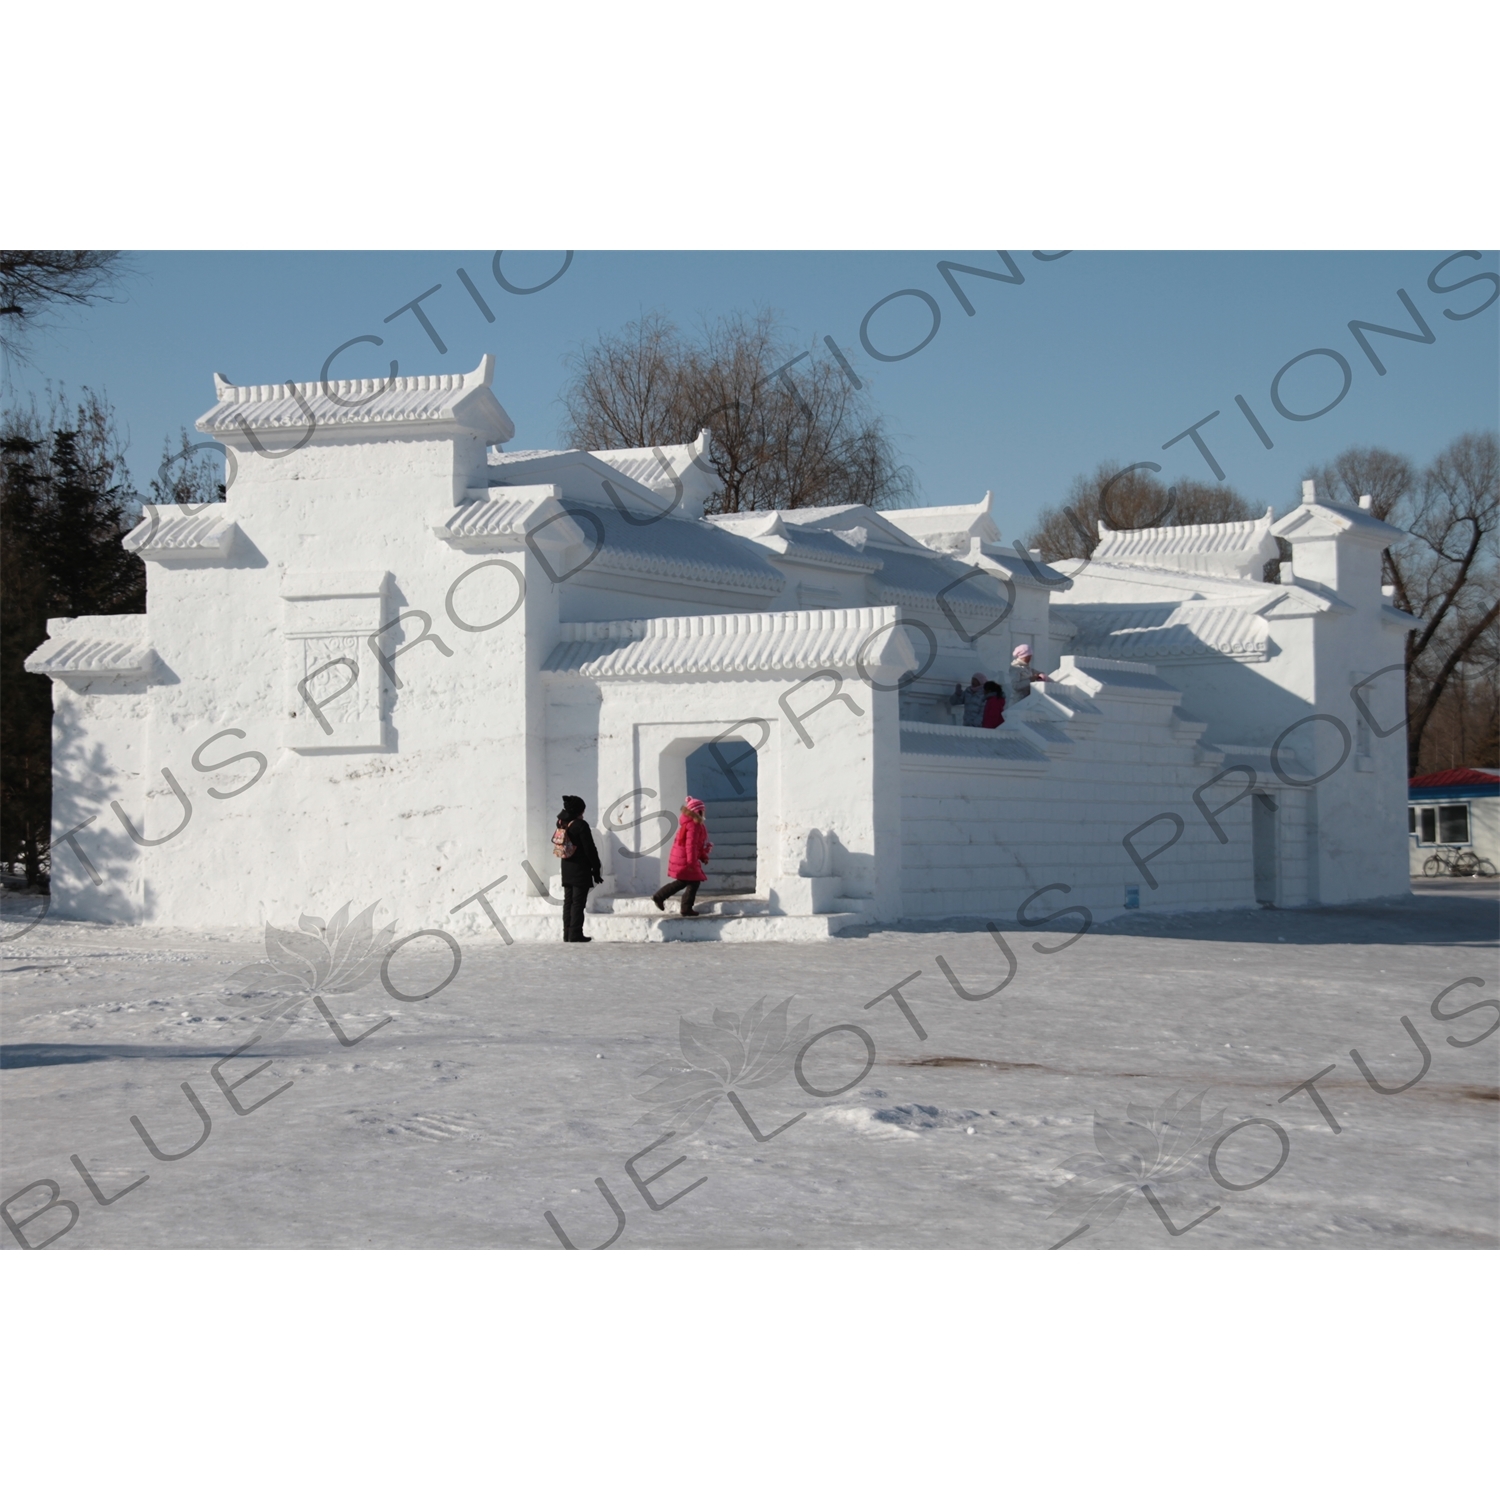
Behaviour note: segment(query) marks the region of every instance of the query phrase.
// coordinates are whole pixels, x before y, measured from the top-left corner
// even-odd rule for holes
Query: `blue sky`
[[[128,432],[132,478],[145,490],[164,441],[211,406],[214,369],[241,383],[315,379],[332,350],[360,334],[384,338],[383,347],[357,343],[334,363],[336,376],[384,375],[393,357],[404,374],[471,369],[486,350],[497,355],[496,392],[516,423],[515,448],[556,444],[568,352],[652,309],[684,323],[736,309],[776,308],[796,344],[828,360],[825,335],[836,341],[884,416],[926,504],[970,502],[995,489],[1009,536],[1018,534],[1081,473],[1103,460],[1162,463],[1162,479],[1216,477],[1190,439],[1162,445],[1217,409],[1200,434],[1230,482],[1252,501],[1283,510],[1295,500],[1301,473],[1353,444],[1382,444],[1424,462],[1460,432],[1496,425],[1500,394],[1496,305],[1457,321],[1496,291],[1488,279],[1442,295],[1429,289],[1429,274],[1453,252],[1077,252],[1045,262],[1029,251],[1010,252],[1022,284],[956,276],[976,312],[969,316],[937,267],[943,259],[1009,274],[997,252],[578,252],[550,287],[525,296],[506,291],[492,275],[493,252],[186,252],[138,254],[120,302],[65,316],[35,341],[32,367],[12,370],[13,394],[40,390],[47,380],[104,391]],[[1296,422],[1276,413],[1269,388],[1282,366],[1310,349],[1336,350],[1351,370],[1347,395],[1322,417]],[[1287,410],[1309,414],[1337,397],[1345,377],[1334,358],[1318,353],[1293,366],[1277,391]],[[1436,338],[1431,345],[1369,335],[1387,373],[1380,376],[1347,327],[1351,319],[1414,330],[1397,290],[1406,292]],[[508,252],[500,270],[517,287],[544,282],[564,264],[563,253]],[[1454,260],[1435,277],[1444,287],[1497,268],[1497,255]],[[937,332],[910,357],[879,361],[860,342],[864,317],[881,299],[912,290],[928,296],[897,296],[871,316],[866,333],[875,350],[897,356]],[[442,354],[412,313],[385,318],[436,285],[422,306],[448,351]],[[1242,394],[1275,445],[1268,451],[1234,402]],[[495,317],[488,323],[456,273],[463,268]]]

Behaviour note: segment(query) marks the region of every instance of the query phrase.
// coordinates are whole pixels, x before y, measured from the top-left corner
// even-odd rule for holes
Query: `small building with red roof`
[[[1408,823],[1411,874],[1447,873],[1427,868],[1435,858],[1441,863],[1466,853],[1500,868],[1500,770],[1493,768],[1452,768],[1419,776],[1409,780]]]

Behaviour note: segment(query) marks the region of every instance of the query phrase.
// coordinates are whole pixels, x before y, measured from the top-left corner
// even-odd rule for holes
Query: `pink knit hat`
[[[1012,655],[1016,658],[1030,659],[1033,653],[1030,645],[1023,644],[1014,648]]]
[[[701,816],[705,810],[705,805],[703,801],[690,796],[685,799],[685,805],[688,810]]]

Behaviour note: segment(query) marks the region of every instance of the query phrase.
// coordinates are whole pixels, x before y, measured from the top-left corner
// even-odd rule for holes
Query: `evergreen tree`
[[[144,612],[146,600],[144,563],[119,545],[123,536],[139,517],[109,405],[87,390],[71,412],[59,398],[44,419],[33,409],[13,409],[0,416],[0,689],[5,707],[0,723],[0,861],[23,865],[29,885],[41,883],[50,835],[51,781],[51,682],[24,670],[24,660],[46,638],[48,617]]]

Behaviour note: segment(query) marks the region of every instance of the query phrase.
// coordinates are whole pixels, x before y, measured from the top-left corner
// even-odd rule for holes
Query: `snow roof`
[[[1179,572],[1259,580],[1265,564],[1280,555],[1271,531],[1273,511],[1268,507],[1264,515],[1254,520],[1113,531],[1101,521],[1098,527],[1100,540],[1093,554],[1094,559],[1116,565],[1161,568]]]
[[[1071,572],[1074,597],[1068,601],[1068,607],[1089,603],[1135,604],[1143,601],[1141,595],[1154,591],[1156,601],[1215,601],[1272,617],[1313,615],[1328,612],[1348,612],[1354,608],[1330,591],[1307,580],[1269,585],[1261,580],[1176,571],[1162,566],[1135,566],[1107,561],[1067,559],[1057,565],[1066,572]]]
[[[918,660],[893,608],[858,609],[670,617],[648,620],[563,624],[561,641],[549,656],[542,670],[602,679],[803,671],[821,667],[892,666],[904,672],[916,669]]]
[[[491,391],[495,356],[486,354],[475,370],[462,374],[390,377],[383,380],[312,381],[271,385],[237,386],[220,374],[214,374],[217,403],[196,422],[197,430],[223,435],[267,430],[306,433],[310,439],[317,430],[382,427],[455,427],[478,434],[488,442],[503,443],[514,437],[514,425]]]
[[[954,550],[953,544],[962,538],[976,538],[982,542],[998,543],[1003,540],[999,526],[993,515],[994,505],[993,492],[988,490],[979,502],[969,505],[943,506],[918,506],[881,512],[884,518],[921,543],[941,551]],[[957,550],[968,550],[960,545]]]
[[[592,456],[618,471],[627,478],[669,501],[681,500],[683,509],[689,516],[702,516],[704,502],[722,488],[722,481],[708,461],[711,437],[707,429],[702,429],[694,443],[619,450],[592,450]]]
[[[206,506],[148,505],[142,520],[122,541],[124,549],[152,561],[196,561],[227,557],[238,528],[227,516],[226,507],[218,502]]]
[[[1016,548],[986,544],[981,547],[980,556],[989,566],[986,570],[1009,578],[1018,584],[1040,586],[1052,590],[1070,590],[1073,583],[1069,575],[1029,554],[1024,558]]]
[[[579,521],[590,545],[602,540],[601,550],[587,568],[592,571],[678,579],[718,585],[768,596],[779,594],[787,586],[784,576],[766,560],[763,551],[716,527],[697,520],[627,518],[614,507],[568,501],[562,508]],[[595,519],[600,530],[594,532],[586,516]]]
[[[585,585],[601,574],[662,578],[701,583],[769,597],[784,591],[786,579],[767,559],[767,550],[723,528],[674,514],[663,516],[658,507],[643,516],[635,507],[616,504],[565,498],[562,486],[555,484],[493,484],[454,510],[436,529],[438,535],[459,547],[476,551],[505,540],[522,541],[541,526],[552,543],[581,540],[595,552],[574,576]],[[501,455],[500,472],[507,472],[510,461],[560,457],[598,459],[580,452]],[[832,538],[827,547],[841,551],[849,566],[862,567],[859,553]],[[555,465],[537,472],[556,472]]]
[[[872,587],[879,602],[931,609],[946,603],[952,610],[993,618],[1005,595],[997,580],[1005,576],[1050,587],[1071,587],[1068,577],[1038,563],[1034,568],[1010,550],[990,549],[960,557],[934,550],[888,522],[890,513],[876,513],[866,506],[848,505],[706,518],[713,527],[790,561],[873,573]]]
[[[489,486],[555,484],[563,498],[613,509],[622,509],[650,523],[667,517],[680,521],[695,518],[688,501],[686,482],[680,496],[669,485],[664,496],[601,457],[586,450],[520,450],[509,453],[492,449],[487,456]]]
[[[865,555],[878,558],[881,566],[873,581],[877,596],[882,602],[935,608],[939,595],[954,610],[971,614],[982,613],[992,617],[1004,607],[1006,595],[989,577],[975,575],[972,567],[954,559],[923,551],[903,550],[871,545]]]
[[[883,565],[879,557],[864,550],[865,534],[860,528],[837,532],[804,527],[785,528],[781,544],[761,538],[755,539],[789,559],[843,570],[872,574],[880,571]]]
[[[59,639],[49,638],[26,658],[26,671],[64,680],[87,678],[140,679],[150,674],[158,661],[155,651],[142,641],[80,637],[66,637]]]
[[[854,529],[864,529],[871,540],[887,547],[923,551],[929,550],[893,521],[893,517],[904,512],[880,512],[867,505],[851,503],[825,507],[800,507],[777,512],[787,526],[839,532]]]
[[[464,550],[482,550],[503,541],[523,542],[530,532],[544,525],[547,538],[557,544],[582,540],[583,534],[577,523],[569,519],[555,520],[565,514],[557,485],[536,485],[511,487],[495,486],[472,496],[434,529],[439,537]]]
[[[1383,547],[1390,545],[1408,535],[1405,531],[1378,519],[1364,509],[1318,499],[1314,480],[1304,480],[1302,504],[1292,509],[1272,526],[1272,535],[1285,537],[1292,541],[1323,539],[1347,534]]]
[[[865,555],[864,548],[868,533],[858,526],[839,532],[783,524],[781,512],[767,511],[726,518],[714,518],[714,525],[725,531],[784,559],[813,566],[870,574],[880,571],[881,563],[877,557]]]
[[[1100,657],[1129,659],[1226,660],[1266,660],[1269,647],[1269,627],[1260,615],[1233,605],[1198,601],[1162,602],[1136,605],[1097,603],[1054,605],[1053,615],[1075,627],[1070,643],[1079,650],[1087,650]]]

